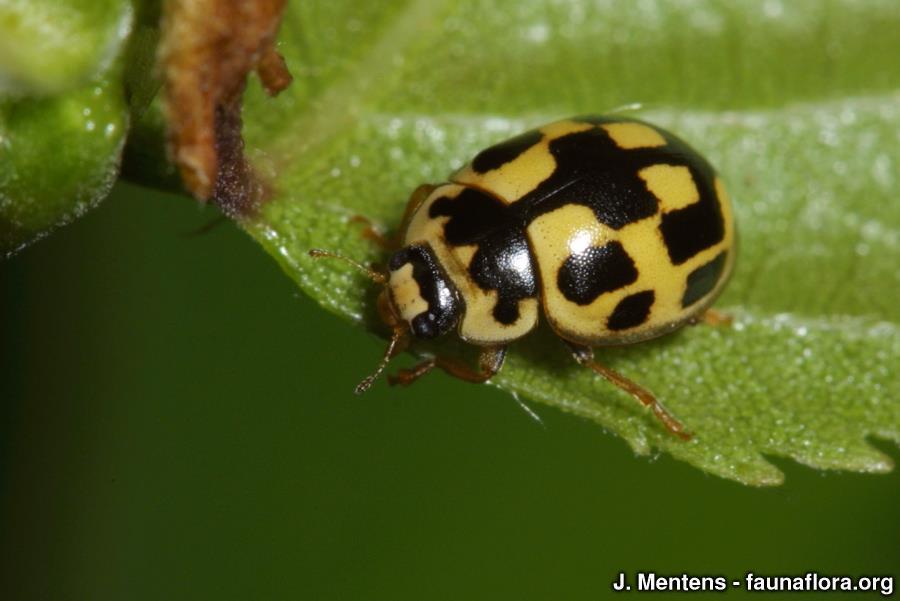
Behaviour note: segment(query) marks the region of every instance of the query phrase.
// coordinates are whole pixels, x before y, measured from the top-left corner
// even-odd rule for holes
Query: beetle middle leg
[[[590,348],[569,343],[575,360],[581,365],[590,369],[621,389],[652,410],[656,416],[671,433],[684,440],[690,440],[692,436],[675,416],[668,411],[655,397],[652,393],[641,386],[611,369],[595,361],[593,350]]]
[[[732,325],[733,321],[733,316],[729,314],[712,308],[708,308],[701,314],[691,319],[689,323],[691,325],[703,324],[715,327],[726,327]]]
[[[426,360],[410,369],[403,369],[388,377],[389,384],[406,386],[417,380],[433,369],[438,368],[455,377],[473,383],[484,383],[496,374],[502,367],[506,354],[506,347],[484,348],[479,355],[478,370],[474,369],[459,359],[451,357],[439,355]]]

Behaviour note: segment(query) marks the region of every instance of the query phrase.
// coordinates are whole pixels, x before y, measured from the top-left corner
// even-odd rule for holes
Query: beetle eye
[[[411,323],[411,328],[413,333],[417,338],[428,339],[434,338],[441,334],[437,327],[436,317],[432,312],[428,312],[419,315],[414,318]]]

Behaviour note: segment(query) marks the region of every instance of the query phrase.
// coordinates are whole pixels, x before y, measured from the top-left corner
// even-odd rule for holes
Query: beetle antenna
[[[354,392],[358,395],[367,391],[384,370],[395,352],[401,339],[405,332],[403,328],[396,327],[393,332],[390,342],[378,367],[373,373],[362,380],[356,387]]]
[[[351,265],[366,275],[375,282],[379,284],[384,284],[388,281],[385,274],[376,271],[354,260],[342,255],[332,252],[316,248],[308,251],[309,256],[315,259],[328,258],[337,259],[345,262]]]

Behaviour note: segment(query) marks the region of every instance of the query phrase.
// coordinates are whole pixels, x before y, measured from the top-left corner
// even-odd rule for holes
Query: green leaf
[[[105,198],[118,175],[120,158],[128,126],[129,110],[123,85],[123,61],[115,57],[120,54],[131,26],[132,4],[121,0],[95,0],[91,2],[12,1],[0,4],[0,134],[0,256],[7,255],[82,214]]]
[[[483,147],[535,125],[574,114],[601,113],[629,103],[643,103],[639,115],[679,134],[708,156],[725,178],[736,207],[740,246],[735,275],[717,307],[736,316],[732,328],[691,327],[665,339],[599,353],[600,359],[654,391],[696,434],[687,444],[666,433],[650,414],[629,397],[571,362],[562,345],[544,331],[519,342],[493,384],[514,394],[592,419],[625,439],[638,454],[661,450],[711,473],[752,485],[778,484],[783,475],[765,456],[789,457],[815,468],[885,472],[892,461],[868,443],[869,436],[900,442],[900,386],[894,372],[900,352],[897,255],[900,206],[894,199],[900,100],[895,62],[900,14],[894,2],[565,2],[511,2],[500,6],[467,0],[457,2],[359,3],[292,3],[281,30],[282,49],[297,78],[293,86],[274,100],[251,88],[245,112],[245,135],[255,166],[274,190],[260,215],[243,224],[307,294],[338,315],[374,329],[372,284],[341,263],[310,261],[306,251],[319,246],[365,261],[384,261],[384,254],[361,237],[349,218],[362,214],[389,230],[396,227],[409,192],[421,182],[439,182]]]

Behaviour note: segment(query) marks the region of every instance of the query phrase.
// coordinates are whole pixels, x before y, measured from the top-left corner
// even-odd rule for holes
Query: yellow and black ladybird
[[[358,392],[367,389],[392,357],[413,338],[431,339],[455,330],[463,340],[483,348],[477,370],[452,357],[437,356],[390,378],[393,383],[408,384],[435,367],[468,381],[485,382],[501,368],[507,345],[535,329],[542,312],[552,329],[570,346],[576,360],[624,389],[653,410],[671,432],[687,439],[685,428],[646,390],[594,360],[592,347],[635,343],[668,333],[700,318],[722,289],[733,266],[735,237],[732,211],[723,184],[709,163],[683,141],[661,128],[631,118],[586,116],[555,122],[487,148],[441,185],[422,185],[411,195],[401,229],[401,247],[390,256],[387,274],[369,273],[385,286],[379,298],[379,311],[394,334],[379,370],[359,384]]]

